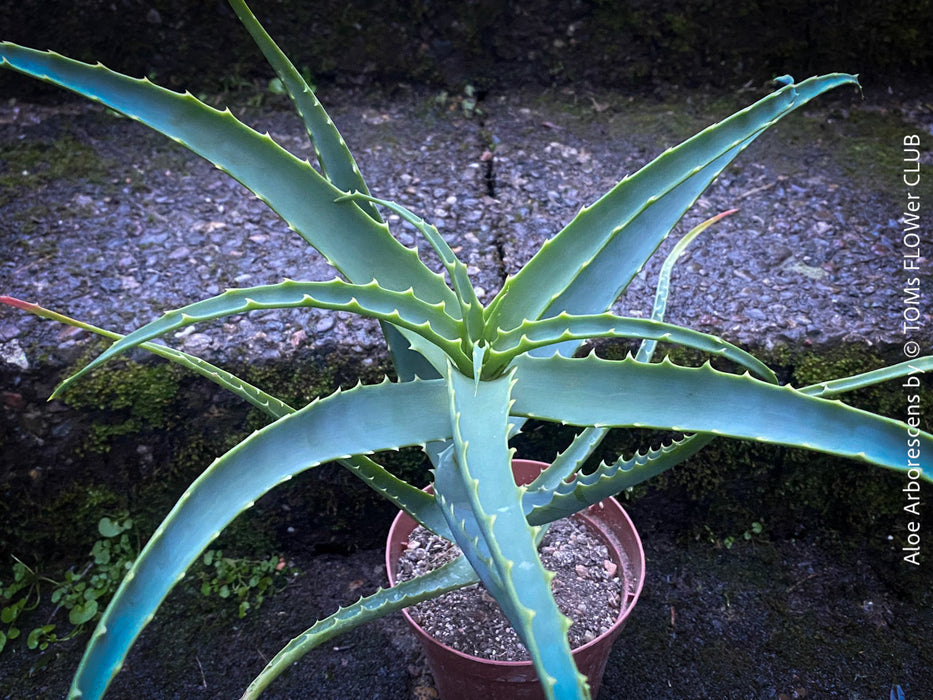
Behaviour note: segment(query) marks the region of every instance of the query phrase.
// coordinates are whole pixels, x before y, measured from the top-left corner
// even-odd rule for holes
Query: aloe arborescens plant
[[[306,650],[358,624],[481,579],[529,649],[547,697],[588,698],[587,681],[576,670],[565,635],[570,622],[558,611],[550,591],[550,574],[539,563],[535,541],[544,526],[679,464],[718,436],[799,446],[906,471],[905,424],[831,400],[843,392],[933,366],[933,357],[803,389],[780,385],[771,369],[743,350],[719,338],[663,322],[671,264],[700,227],[675,249],[662,270],[652,319],[624,318],[607,311],[695,200],[732,159],[774,122],[827,89],[858,82],[853,75],[834,74],[793,82],[658,157],[583,210],[512,278],[486,307],[479,302],[465,269],[436,229],[399,205],[372,197],[349,150],[312,91],[241,0],[229,1],[288,90],[315,146],[319,170],[232,116],[184,95],[92,65],[7,43],[0,44],[0,64],[74,91],[148,125],[199,154],[249,188],[338,270],[340,277],[328,282],[285,281],[275,285],[233,290],[174,311],[124,337],[6,296],[4,302],[109,336],[117,342],[55,391],[58,395],[80,376],[129,348],[141,347],[194,370],[262,409],[273,421],[211,464],[190,487],[150,539],[97,626],[72,684],[72,697],[101,698],[142,628],[186,569],[225,526],[266,492],[303,470],[336,460],[432,531],[458,543],[465,556],[428,575],[379,592],[316,623],[279,653],[245,693],[252,698]],[[198,358],[151,342],[168,330],[253,309],[312,307],[351,311],[381,321],[400,380],[339,392],[296,409]],[[571,446],[528,487],[516,487],[511,476],[509,439],[529,417],[581,427]],[[612,426],[652,427],[684,433],[681,440],[583,474],[578,470]],[[433,495],[389,474],[367,455],[408,445],[422,445],[435,470]],[[391,235],[379,212],[388,209],[412,224],[439,256],[444,272],[433,271]],[[737,373],[651,361],[657,341],[682,345],[730,360]],[[617,361],[571,356],[583,339],[624,338],[642,341],[637,355]],[[919,432],[920,474],[928,480],[933,436]]]

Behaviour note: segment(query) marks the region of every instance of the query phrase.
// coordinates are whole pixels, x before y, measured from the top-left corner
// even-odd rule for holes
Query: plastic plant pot
[[[528,700],[545,698],[531,661],[502,661],[485,659],[461,652],[438,641],[427,632],[404,610],[403,615],[421,641],[441,700],[497,700]],[[618,616],[611,628],[591,641],[573,650],[573,655],[579,670],[588,677],[593,698],[597,696],[612,645],[620,633],[641,592],[645,575],[644,552],[640,538],[628,515],[614,498],[609,498],[582,511],[575,516],[584,520],[606,543],[620,576],[624,576],[626,593]],[[395,585],[398,562],[417,523],[406,514],[401,512],[392,523],[387,541],[386,562],[390,585]],[[517,484],[529,483],[548,464],[527,460],[513,460],[513,471]]]

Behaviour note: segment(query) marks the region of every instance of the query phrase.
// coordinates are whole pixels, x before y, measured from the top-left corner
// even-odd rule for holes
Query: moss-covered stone
[[[82,381],[75,384],[65,394],[63,399],[70,407],[99,416],[92,424],[85,449],[92,452],[107,452],[112,438],[150,430],[169,427],[173,416],[173,405],[180,390],[180,380],[183,370],[172,364],[119,359],[93,372]],[[66,374],[72,374],[87,364],[97,353],[96,349],[86,354]]]

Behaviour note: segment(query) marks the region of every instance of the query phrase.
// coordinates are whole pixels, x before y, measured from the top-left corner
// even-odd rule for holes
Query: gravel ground
[[[737,206],[741,211],[709,230],[684,258],[675,277],[668,319],[756,348],[777,344],[898,343],[901,339],[903,226],[898,221],[906,202],[899,134],[931,134],[933,114],[927,95],[860,97],[839,91],[761,137],[699,201],[673,238],[708,216]],[[8,156],[6,167],[38,171],[27,196],[4,196],[0,224],[0,289],[117,331],[133,328],[170,309],[230,287],[333,277],[331,269],[257,200],[228,177],[142,127],[80,103],[45,106],[13,103],[0,106],[0,147],[11,154],[26,143],[54,157],[55,142],[65,137],[89,146],[95,177],[42,177],[42,156],[26,166]],[[713,100],[690,94],[638,100],[617,93],[523,92],[487,96],[480,118],[437,107],[432,95],[399,88],[394,95],[350,92],[323,94],[377,196],[398,200],[435,223],[463,258],[485,300],[577,211],[660,151],[759,96],[759,89]],[[299,348],[341,347],[358,356],[382,352],[376,324],[314,309],[289,312],[258,312],[180,331],[174,340],[184,349],[215,359],[271,359]],[[0,346],[7,361],[32,364],[51,345],[66,349],[82,337],[12,311],[0,311]],[[248,120],[300,154],[308,154],[298,119],[272,107],[246,111]],[[650,264],[616,306],[618,313],[648,315],[658,267]],[[402,242],[415,243],[410,226],[391,217]],[[931,337],[930,309],[922,309],[923,336]],[[933,285],[925,273],[921,293],[928,299]],[[924,146],[921,165],[928,168],[932,155]],[[915,193],[930,193],[926,178]],[[928,250],[920,248],[924,272]]]

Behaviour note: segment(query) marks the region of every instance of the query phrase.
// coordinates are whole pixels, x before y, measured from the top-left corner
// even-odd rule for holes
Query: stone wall
[[[758,81],[778,75],[840,71],[861,73],[868,83],[929,76],[933,68],[933,1],[924,0],[884,3],[862,0],[815,4],[802,0],[773,3],[755,1],[627,0],[555,0],[436,2],[421,0],[319,0],[253,0],[253,10],[294,60],[319,80],[378,81],[410,81],[455,87],[469,82],[482,88],[511,84],[569,84],[581,81],[607,86],[735,84],[737,79]],[[259,55],[223,0],[90,0],[78,4],[61,0],[2,1],[0,7],[0,38],[104,63],[136,75],[155,74],[165,83],[214,89],[268,74]],[[0,91],[9,86],[10,76],[0,76]]]

